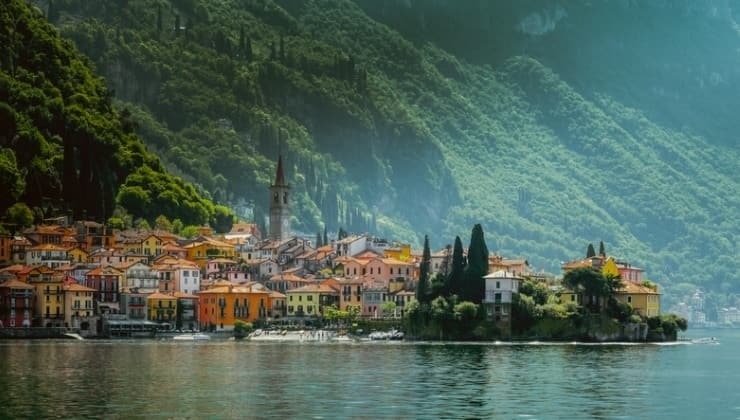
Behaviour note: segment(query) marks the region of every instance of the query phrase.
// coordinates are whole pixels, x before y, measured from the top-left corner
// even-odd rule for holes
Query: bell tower
[[[283,169],[282,156],[279,154],[274,184],[270,186],[270,198],[269,233],[270,239],[280,241],[290,238],[290,206],[289,187],[285,181]]]

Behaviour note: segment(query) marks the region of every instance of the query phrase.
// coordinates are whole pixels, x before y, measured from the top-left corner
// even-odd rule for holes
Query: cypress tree
[[[450,296],[453,295],[461,295],[464,279],[464,275],[466,264],[462,243],[460,237],[456,235],[454,243],[450,272],[447,278],[447,283],[444,291]]]
[[[161,5],[157,4],[157,19],[156,21],[157,29],[158,34],[161,33],[163,26]]]
[[[483,278],[488,272],[488,250],[485,242],[483,230],[481,224],[476,224],[473,228],[471,235],[471,239],[468,251],[468,263],[465,271],[464,292],[462,298],[463,301],[467,300],[477,304],[481,303],[485,294],[485,281]]]
[[[175,35],[178,36],[179,36],[180,30],[180,18],[179,14],[176,14],[175,17],[174,27]]]
[[[316,236],[315,247],[318,248],[322,246],[322,237],[320,232],[317,232]]]
[[[247,37],[246,41],[245,52],[244,54],[246,59],[251,61],[253,58],[253,53],[252,49],[251,38]]]
[[[605,249],[603,241],[604,240],[600,241],[599,250],[599,254],[600,256],[604,257],[606,256],[605,251]]]
[[[285,49],[284,38],[281,34],[279,42],[279,57],[281,62],[285,62]]]
[[[429,296],[429,274],[431,262],[431,255],[429,245],[429,240],[427,235],[425,235],[424,246],[420,267],[420,273],[416,293],[416,298],[419,303],[427,303]]]
[[[323,244],[324,246],[329,244],[327,233],[327,229],[326,225],[324,225],[323,238]]]
[[[596,255],[595,250],[592,244],[590,242],[588,245],[587,251],[586,258],[590,258],[595,256]]]

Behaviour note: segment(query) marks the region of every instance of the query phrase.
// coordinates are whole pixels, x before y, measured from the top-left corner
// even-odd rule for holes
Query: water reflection
[[[738,356],[731,346],[697,347],[624,346],[419,344],[390,343],[350,344],[299,344],[218,342],[194,343],[146,341],[116,342],[94,341],[82,342],[0,342],[0,418],[92,417],[237,418],[252,417],[407,418],[514,417],[518,416],[549,417],[702,417],[702,402],[709,402],[720,413],[739,415]]]

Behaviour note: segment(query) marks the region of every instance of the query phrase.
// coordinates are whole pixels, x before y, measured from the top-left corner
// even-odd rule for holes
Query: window
[[[500,281],[496,281],[496,289],[500,289]]]
[[[312,300],[313,296],[312,295],[308,295],[307,297],[307,301],[312,301],[313,299]]]
[[[302,301],[302,295],[299,295],[298,298],[299,301]]]
[[[627,301],[628,303],[632,303],[632,296],[627,296]]]

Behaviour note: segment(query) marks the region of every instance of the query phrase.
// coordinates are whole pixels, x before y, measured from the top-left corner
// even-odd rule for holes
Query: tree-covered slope
[[[736,291],[739,192],[736,123],[727,108],[737,103],[736,50],[740,43],[730,21],[688,9],[673,10],[632,2],[566,2],[560,6],[547,2],[452,2],[333,0],[105,1],[54,0],[49,16],[103,71],[121,104],[134,115],[140,135],[171,169],[200,184],[217,199],[254,208],[258,219],[264,211],[266,192],[278,148],[289,157],[298,226],[306,232],[341,226],[418,240],[426,232],[438,247],[476,223],[484,224],[489,249],[509,255],[527,255],[535,267],[556,270],[561,260],[579,256],[586,243],[604,239],[610,253],[627,257],[664,286],[687,281]],[[694,35],[679,35],[689,48],[679,52],[666,32],[671,25],[686,25]],[[706,57],[706,70],[697,64]]]
[[[216,222],[229,217],[230,212],[201,197],[192,186],[166,173],[157,157],[149,153],[133,131],[133,123],[128,116],[113,110],[110,91],[102,80],[92,72],[89,61],[75,50],[70,42],[62,39],[40,11],[21,1],[6,1],[0,8],[0,213],[18,201],[40,210],[38,216],[49,216],[68,211],[76,217],[85,217],[103,221],[112,215],[117,203],[121,204],[136,217],[156,218],[153,208],[190,224]]]

